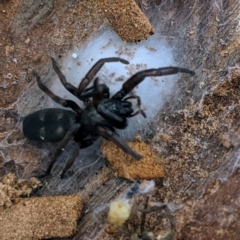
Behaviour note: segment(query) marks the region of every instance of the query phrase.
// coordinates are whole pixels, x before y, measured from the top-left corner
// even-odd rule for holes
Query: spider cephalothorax
[[[140,109],[141,104],[141,100],[139,96],[134,95],[126,97],[139,83],[143,81],[145,77],[152,76],[158,76],[174,74],[180,72],[194,74],[194,72],[185,68],[169,67],[145,70],[137,73],[131,77],[122,85],[122,89],[116,93],[111,98],[108,86],[104,84],[99,84],[99,80],[95,76],[102,66],[107,62],[120,62],[127,65],[129,62],[120,58],[113,57],[99,60],[90,70],[80,83],[78,89],[68,82],[60,70],[55,60],[51,58],[53,67],[65,88],[71,93],[79,99],[87,103],[84,109],[80,108],[74,101],[62,99],[49,90],[42,82],[37,72],[33,70],[33,74],[36,78],[39,88],[57,103],[67,108],[73,109],[69,110],[58,108],[52,108],[40,110],[26,116],[23,120],[23,133],[29,140],[52,142],[60,142],[60,143],[47,170],[46,174],[49,174],[55,162],[69,140],[73,137],[75,142],[79,143],[79,146],[75,146],[73,153],[60,176],[63,177],[65,173],[71,166],[79,153],[79,149],[88,147],[100,136],[114,143],[120,148],[135,159],[141,159],[142,156],[131,149],[126,142],[115,133],[115,129],[123,129],[127,127],[127,119],[141,113],[146,118],[144,111]],[[135,112],[129,99],[137,99],[139,109]],[[93,79],[94,83],[92,87],[87,87]]]

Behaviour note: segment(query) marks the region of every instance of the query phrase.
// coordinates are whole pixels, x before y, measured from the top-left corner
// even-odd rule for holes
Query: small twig
[[[141,235],[144,231],[144,227],[145,223],[146,215],[147,212],[142,212],[142,216],[140,228],[141,232]],[[144,205],[144,210],[147,209],[150,197],[148,196],[147,195],[146,201]]]
[[[141,230],[141,233],[143,233],[144,229],[145,220],[146,214],[151,213],[149,212],[154,212],[165,209],[164,210],[165,212],[167,217],[169,220],[172,231],[171,235],[169,235],[170,239],[174,239],[175,233],[175,224],[173,216],[172,216],[167,204],[163,204],[159,206],[149,207],[148,206],[149,198],[147,198],[146,205],[145,203],[144,209],[138,209],[138,211],[142,212]]]

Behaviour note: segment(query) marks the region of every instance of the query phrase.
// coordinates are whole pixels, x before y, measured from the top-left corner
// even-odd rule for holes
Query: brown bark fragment
[[[105,16],[109,21],[112,27],[116,32],[122,39],[124,41],[131,42],[135,42],[147,39],[156,31],[150,23],[148,19],[138,6],[134,0],[101,0],[99,5],[103,11]]]
[[[7,240],[12,239],[17,240],[28,239],[46,239],[56,237],[68,237],[72,235],[76,232],[77,228],[77,220],[80,216],[82,208],[81,197],[76,195],[69,196],[44,197],[38,198],[23,198],[16,204],[10,207],[5,209],[0,212],[0,240]]]
[[[134,141],[128,143],[131,148],[135,151],[144,157],[140,160],[133,159],[132,157],[124,152],[111,142],[107,142],[103,144],[102,149],[101,148],[103,154],[111,163],[118,176],[130,179],[145,179],[150,180],[164,177],[164,169],[162,164],[163,160],[158,157],[152,150],[151,148],[139,139],[135,139]]]

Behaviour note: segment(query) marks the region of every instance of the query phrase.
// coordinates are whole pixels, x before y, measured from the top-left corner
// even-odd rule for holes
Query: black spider
[[[36,78],[39,88],[57,103],[73,110],[69,110],[58,108],[52,108],[40,110],[24,117],[23,122],[23,133],[28,139],[43,142],[60,142],[45,175],[50,174],[52,168],[58,157],[63,151],[65,146],[69,141],[71,137],[74,137],[74,141],[80,144],[76,145],[71,156],[62,172],[61,177],[63,177],[66,172],[74,162],[79,153],[79,149],[88,147],[100,136],[114,143],[125,152],[136,159],[141,159],[142,156],[132,150],[125,141],[118,136],[115,132],[115,128],[119,129],[123,129],[127,127],[127,119],[141,113],[145,118],[146,116],[143,110],[134,111],[131,102],[127,99],[136,99],[140,108],[141,100],[139,96],[132,96],[126,97],[139,83],[143,81],[145,77],[152,76],[158,76],[174,74],[179,72],[195,74],[193,71],[185,68],[169,67],[145,70],[137,73],[131,77],[122,85],[122,89],[116,93],[110,98],[109,87],[104,84],[99,84],[98,78],[94,78],[102,66],[107,62],[120,62],[124,64],[129,64],[129,62],[120,58],[113,57],[99,60],[90,70],[79,84],[78,88],[67,82],[65,77],[60,70],[55,60],[51,58],[53,67],[61,82],[67,90],[79,99],[87,103],[84,109],[80,108],[74,101],[63,99],[57,96],[46,87],[41,80],[37,72],[33,70],[33,74]],[[87,87],[94,79],[94,85],[91,87]]]

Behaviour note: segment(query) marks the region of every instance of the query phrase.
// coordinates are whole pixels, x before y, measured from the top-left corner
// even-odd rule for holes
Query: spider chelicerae
[[[79,154],[79,149],[85,148],[93,144],[99,136],[111,141],[128,154],[137,160],[143,157],[131,149],[128,145],[115,131],[115,129],[125,129],[127,126],[127,119],[140,114],[144,117],[147,116],[141,108],[141,100],[139,96],[135,95],[127,96],[133,89],[147,77],[152,76],[159,76],[175,74],[180,72],[194,75],[195,73],[187,68],[171,67],[167,67],[155,69],[150,69],[138,72],[123,83],[122,88],[111,97],[109,87],[105,84],[99,83],[99,78],[95,77],[98,72],[105,63],[110,62],[120,62],[124,64],[129,64],[129,61],[116,57],[111,57],[98,60],[82,80],[77,88],[67,81],[65,77],[59,68],[55,60],[51,58],[53,67],[61,82],[68,91],[79,99],[86,103],[84,108],[80,108],[74,101],[63,99],[56,95],[45,86],[36,70],[32,72],[36,78],[39,88],[52,99],[57,103],[72,110],[57,108],[53,108],[43,109],[30,114],[23,118],[22,126],[24,135],[30,140],[34,140],[40,142],[60,142],[56,150],[48,168],[44,176],[49,174],[57,159],[65,147],[72,137],[76,143],[71,156],[61,174],[62,179],[65,173],[72,165]],[[138,104],[139,109],[135,112],[129,99],[136,99]],[[93,80],[93,86],[89,87],[88,86]]]

